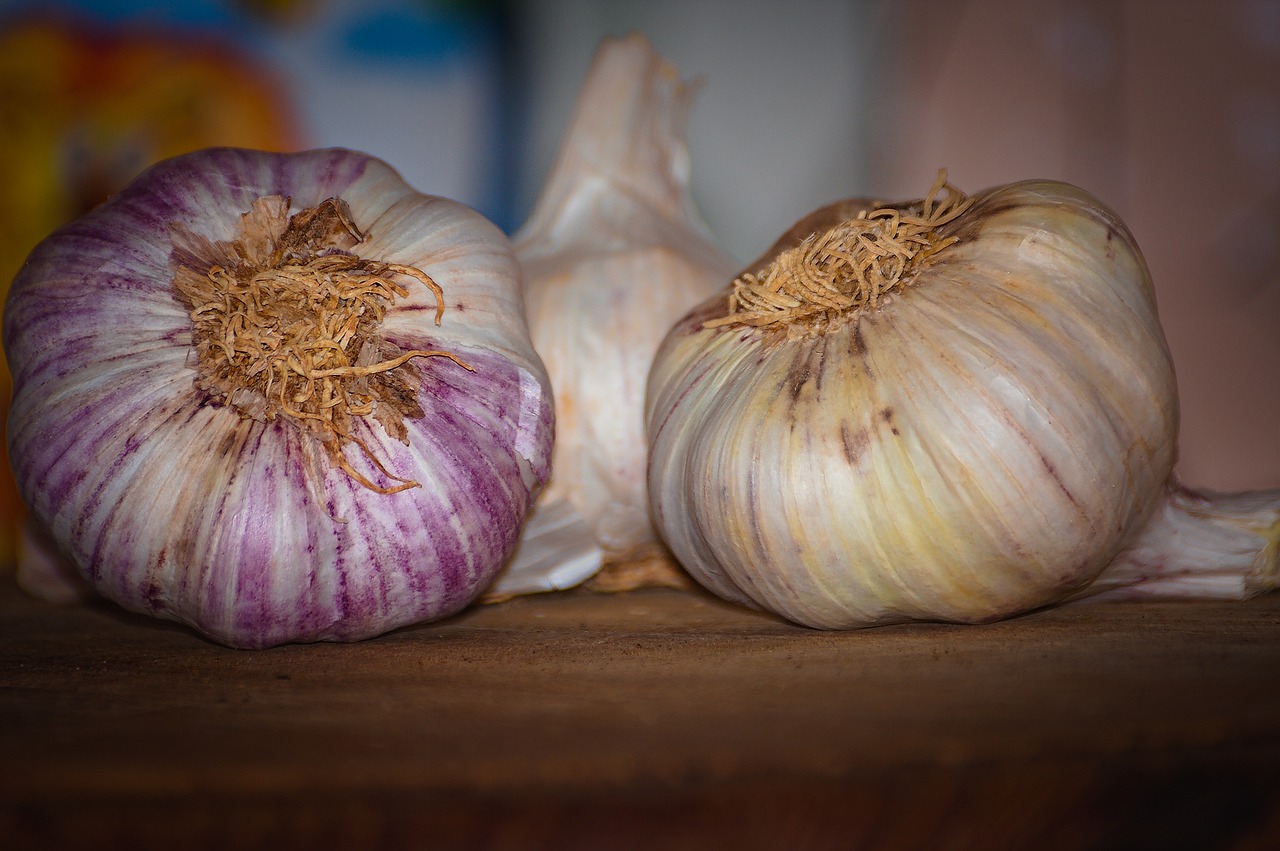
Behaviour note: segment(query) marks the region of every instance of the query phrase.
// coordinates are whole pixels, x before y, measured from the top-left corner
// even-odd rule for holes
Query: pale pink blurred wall
[[[1082,185],[1117,210],[1135,233],[1150,266],[1179,381],[1182,418],[1180,476],[1190,485],[1222,489],[1280,487],[1280,0],[971,0],[967,2],[904,0],[897,5],[899,95],[877,113],[875,185],[869,191],[891,197],[918,197],[930,184],[938,167],[946,166],[954,183],[969,191],[1028,177],[1053,177]]]

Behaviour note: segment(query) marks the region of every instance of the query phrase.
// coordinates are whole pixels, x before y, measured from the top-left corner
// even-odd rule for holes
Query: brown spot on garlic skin
[[[850,351],[854,354],[865,359],[868,349],[860,325],[855,325],[852,329],[850,337],[851,346]]]
[[[811,339],[793,347],[793,355],[783,387],[788,393],[793,405],[798,401],[805,385],[812,379],[815,393],[821,393],[827,342],[828,338],[824,336]]]
[[[874,379],[875,375],[868,358],[869,348],[863,335],[860,321],[856,321],[850,326],[849,337],[849,351],[861,365],[863,372],[868,379]]]
[[[828,338],[823,336],[810,348],[811,369],[814,375],[815,392],[822,393],[823,377],[825,372],[826,352]]]
[[[784,382],[784,388],[787,392],[793,404],[798,400],[804,386],[809,380],[811,373],[807,358],[798,357],[793,359]]]
[[[891,406],[887,406],[880,411],[880,416],[883,422],[890,426],[891,433],[895,436],[900,435],[900,431],[896,425],[893,425],[894,415],[894,410]]]
[[[842,422],[840,428],[840,434],[843,453],[846,460],[850,466],[857,466],[869,448],[870,436],[867,429],[851,430],[847,422]]]
[[[1114,227],[1108,225],[1104,252],[1105,256],[1108,261],[1115,261],[1118,253],[1115,244],[1115,240],[1118,234]]]

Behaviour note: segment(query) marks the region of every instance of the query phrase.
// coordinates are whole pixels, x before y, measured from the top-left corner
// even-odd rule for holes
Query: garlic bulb
[[[1276,587],[1280,526],[1280,491],[1228,498],[1189,495],[1171,480],[1176,453],[1177,409],[1173,366],[1158,319],[1151,280],[1137,245],[1118,217],[1080,189],[1054,182],[1019,182],[967,198],[941,179],[924,200],[901,205],[847,200],[802,221],[723,294],[702,304],[677,324],[656,357],[649,387],[650,492],[655,523],[682,565],[711,591],[815,627],[844,628],[915,619],[975,622],[1000,618],[1095,591],[1243,595]]]
[[[642,563],[658,544],[649,518],[645,480],[644,391],[652,356],[674,320],[719,289],[735,267],[712,242],[689,194],[689,160],[683,132],[694,92],[640,34],[602,41],[581,92],[557,159],[528,221],[513,238],[524,275],[528,317],[533,341],[550,374],[555,397],[557,427],[551,479],[531,519],[515,561],[493,587],[496,595],[570,587],[597,573],[603,561]]]
[[[283,154],[213,148],[170,160],[147,170],[119,196],[49,236],[33,253],[12,287],[5,311],[4,337],[15,387],[8,439],[16,477],[33,516],[97,591],[131,610],[186,623],[212,639],[237,647],[261,647],[290,641],[353,640],[456,612],[483,591],[515,547],[523,519],[549,468],[553,415],[547,378],[527,336],[517,265],[505,235],[476,212],[449,200],[417,193],[383,162],[348,150]]]

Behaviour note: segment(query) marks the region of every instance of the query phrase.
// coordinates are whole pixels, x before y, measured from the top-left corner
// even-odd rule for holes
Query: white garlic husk
[[[528,337],[517,264],[507,238],[481,215],[457,202],[416,192],[379,159],[340,149],[287,154],[212,148],[155,165],[109,202],[57,231],[38,246],[13,284],[4,313],[5,343],[15,387],[8,432],[10,453],[21,493],[47,539],[99,593],[131,610],[185,623],[214,640],[240,648],[319,640],[354,640],[456,612],[482,593],[514,549],[525,516],[549,470],[553,417],[548,379]]]
[[[496,596],[568,588],[594,576],[604,563],[647,563],[660,547],[649,517],[645,474],[644,393],[651,360],[666,331],[685,312],[721,288],[735,266],[714,243],[691,198],[685,126],[695,91],[643,36],[604,39],[596,53],[554,165],[528,220],[513,238],[523,272],[529,323],[534,343],[550,374],[556,405],[556,440],[551,478],[531,518],[515,560],[494,586]]]
[[[1056,182],[1021,182],[967,197],[940,181],[923,201],[893,206],[855,200],[835,205],[800,223],[728,290],[692,311],[673,329],[656,358],[649,385],[650,491],[654,521],[685,570],[718,594],[817,628],[849,628],[906,620],[989,621],[1092,593],[1240,597],[1276,587],[1280,524],[1280,490],[1230,498],[1190,494],[1173,481],[1178,419],[1173,365],[1157,315],[1153,285],[1136,242],[1117,216],[1082,190]]]

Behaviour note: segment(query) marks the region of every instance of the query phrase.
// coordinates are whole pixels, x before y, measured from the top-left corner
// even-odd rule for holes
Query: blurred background
[[[1179,378],[1182,418],[1180,475],[1191,486],[1228,489],[1280,486],[1280,103],[1280,0],[640,0],[193,0],[171,4],[138,0],[0,0],[0,285],[5,288],[34,244],[55,227],[111,195],[151,161],[221,143],[279,150],[337,145],[364,150],[390,161],[417,189],[467,202],[512,234],[533,205],[599,38],[639,30],[701,87],[689,128],[694,198],[727,251],[745,264],[802,215],[841,196],[918,198],[941,167],[967,192],[1031,176],[1064,179],[1090,190],[1122,215],[1147,255]],[[0,542],[7,556],[13,543],[6,521],[21,512],[5,471],[0,476]]]

